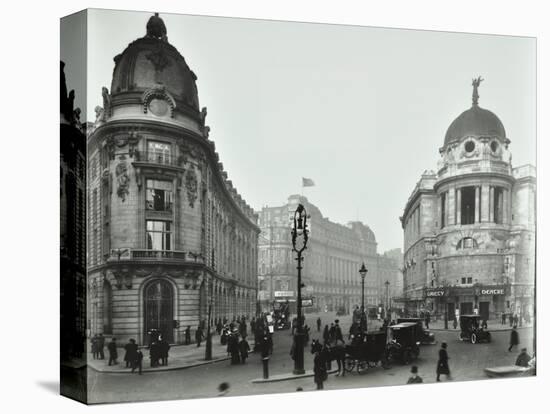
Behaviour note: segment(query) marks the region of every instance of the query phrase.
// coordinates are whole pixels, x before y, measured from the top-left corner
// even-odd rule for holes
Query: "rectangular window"
[[[163,164],[170,164],[171,156],[171,145],[167,143],[160,142],[154,141],[148,141],[147,156],[147,161]]]
[[[503,220],[503,188],[499,187],[494,187],[494,198],[493,202],[494,212],[493,210],[494,216],[494,222],[498,224],[502,224]]]
[[[462,284],[466,284],[466,279],[464,276],[462,279],[461,277],[461,282]]]
[[[172,243],[171,242],[172,234],[171,223],[166,221],[147,220],[146,224],[147,236],[147,249],[152,250],[171,250]]]
[[[467,279],[467,283],[470,284],[472,283],[472,277],[468,277]]]
[[[442,193],[440,197],[441,203],[441,216],[440,218],[441,228],[444,228],[446,224],[446,193]]]
[[[161,211],[172,211],[173,196],[172,187],[172,182],[168,181],[165,181],[146,179],[146,207],[148,210]]]
[[[461,207],[460,216],[460,223],[463,225],[474,224],[475,218],[475,187],[463,187],[460,189],[461,193],[461,198],[460,209]]]

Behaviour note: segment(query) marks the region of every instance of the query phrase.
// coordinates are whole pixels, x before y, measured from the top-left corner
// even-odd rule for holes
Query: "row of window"
[[[481,187],[471,186],[458,188],[460,192],[460,198],[455,196],[455,210],[457,213],[456,220],[457,224],[466,225],[476,223],[476,188],[478,194],[477,219],[480,220],[481,212],[481,207],[485,201],[482,194]],[[503,224],[504,208],[504,188],[500,187],[490,187],[492,190],[492,200],[487,200],[492,207],[490,218],[492,222],[499,224]],[[448,199],[448,192],[445,192],[440,195],[440,210],[441,214],[440,221],[440,227],[443,228],[449,224],[447,215]],[[488,193],[491,195],[491,191]]]

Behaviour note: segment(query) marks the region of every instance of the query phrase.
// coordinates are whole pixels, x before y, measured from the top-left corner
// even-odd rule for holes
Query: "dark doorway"
[[[455,316],[455,304],[453,303],[447,303],[447,320],[454,320]]]
[[[489,308],[490,302],[479,302],[479,314],[482,320],[488,320],[489,318]]]
[[[463,315],[468,315],[473,314],[473,303],[471,302],[464,302],[460,304],[460,314]]]
[[[157,330],[168,342],[173,343],[173,322],[174,318],[173,303],[173,289],[170,283],[164,280],[156,280],[147,285],[144,292],[144,317],[145,319],[144,324],[145,344],[148,340],[148,332],[153,329]]]
[[[475,187],[461,187],[461,214],[460,221],[462,225],[470,224],[474,224],[475,218]]]
[[[112,286],[108,280],[104,280],[103,291],[103,334],[112,334]]]

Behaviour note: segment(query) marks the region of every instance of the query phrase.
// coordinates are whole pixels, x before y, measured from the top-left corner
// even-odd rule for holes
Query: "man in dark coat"
[[[425,323],[426,329],[429,329],[429,325],[431,321],[431,317],[429,312],[426,312],[425,315]]]
[[[103,360],[104,358],[105,360],[104,349],[105,343],[105,339],[101,333],[98,335],[97,342],[97,350],[99,354],[99,359]]]
[[[135,358],[135,354],[137,351],[138,346],[137,348],[136,342],[134,339],[130,339],[128,343],[124,346],[125,352],[124,360],[126,364],[126,368],[128,368],[131,366],[132,362]]]
[[[442,342],[441,348],[439,351],[439,356],[436,373],[437,374],[436,381],[440,383],[440,375],[446,375],[447,379],[451,379],[450,368],[449,370],[448,360],[449,358],[447,352],[447,346],[446,342]]]
[[[117,351],[116,338],[113,337],[111,341],[108,345],[108,349],[109,355],[108,365],[111,366],[113,362],[114,365],[118,364],[117,360],[118,356]]]
[[[516,329],[516,325],[514,325],[511,332],[510,337],[510,345],[508,349],[509,352],[511,352],[513,347],[518,345],[519,343],[519,335]]]
[[[511,328],[513,326],[514,318],[513,314],[511,312],[509,315],[509,324]]]
[[[185,330],[185,345],[189,345],[191,342],[191,328],[189,325]]]
[[[315,354],[314,361],[314,381],[317,386],[317,390],[320,390],[324,388],[323,385],[324,382],[327,378],[327,374],[326,363],[322,357],[319,349]]]
[[[132,362],[132,368],[131,372],[133,373],[137,368],[138,370],[138,374],[142,376],[142,365],[143,355],[142,350],[138,349],[135,354],[134,359]]]
[[[335,320],[334,331],[334,341],[338,341],[339,340],[344,341],[342,332],[341,328],[339,324],[339,319]]]
[[[517,328],[518,324],[518,320],[519,322],[518,315],[516,314],[514,314],[513,319],[513,326],[514,324]]]
[[[250,347],[247,340],[245,336],[244,335],[239,343],[239,350],[242,364],[245,364],[248,357],[248,352],[250,351]]]
[[[168,341],[163,338],[161,338],[159,342],[159,356],[161,361],[161,365],[166,366],[167,364],[170,346],[168,342]]]
[[[98,359],[99,355],[98,346],[98,336],[96,335],[94,335],[91,340],[91,350],[93,357],[93,359]]]
[[[501,324],[504,325],[506,324],[506,313],[503,312],[501,316]]]
[[[334,323],[331,323],[331,325],[328,332],[329,334],[329,342],[333,342],[335,339],[335,335],[336,335]]]
[[[238,333],[234,332],[229,336],[228,341],[228,352],[230,353],[231,357],[231,365],[235,365],[240,364],[240,357],[239,346]]]
[[[321,319],[322,318],[318,317],[316,322],[317,326],[317,332],[320,332],[321,327],[322,323]]]
[[[159,344],[158,342],[155,338],[151,343],[149,347],[150,359],[150,366],[153,367],[157,367],[159,364],[160,353]]]
[[[516,366],[527,367],[529,367],[529,362],[532,358],[527,354],[527,350],[526,348],[522,348],[521,352],[518,356],[515,363]]]
[[[325,325],[325,327],[323,333],[323,339],[324,343],[325,343],[329,342],[330,338],[330,334],[328,325]]]
[[[195,339],[197,344],[197,347],[200,347],[201,343],[204,338],[202,327],[199,325],[197,328],[195,335]]]

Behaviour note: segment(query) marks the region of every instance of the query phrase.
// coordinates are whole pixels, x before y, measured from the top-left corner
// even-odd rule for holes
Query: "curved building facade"
[[[515,167],[511,164],[510,140],[500,119],[492,112],[479,107],[477,90],[480,80],[473,82],[474,89],[472,106],[453,121],[447,131],[436,171],[425,171],[408,200],[401,218],[404,235],[404,299],[408,310],[412,313],[428,310],[451,319],[460,314],[479,313],[484,319],[499,318],[503,314],[517,314],[526,318],[533,315],[535,270],[535,201],[536,193],[535,168],[530,165]]]
[[[112,335],[121,340],[134,338],[140,343],[146,342],[149,330],[156,329],[170,342],[181,344],[185,327],[190,326],[193,332],[199,324],[205,324],[210,310],[211,319],[252,316],[256,309],[257,285],[256,281],[258,228],[256,215],[237,192],[221,163],[205,122],[206,108],[200,110],[195,75],[175,47],[168,43],[167,30],[161,18],[155,15],[148,21],[145,36],[134,41],[120,54],[116,56],[111,89],[103,88],[103,106],[96,108],[97,119],[88,138],[89,170],[88,184],[88,238],[89,328],[92,334]]]

